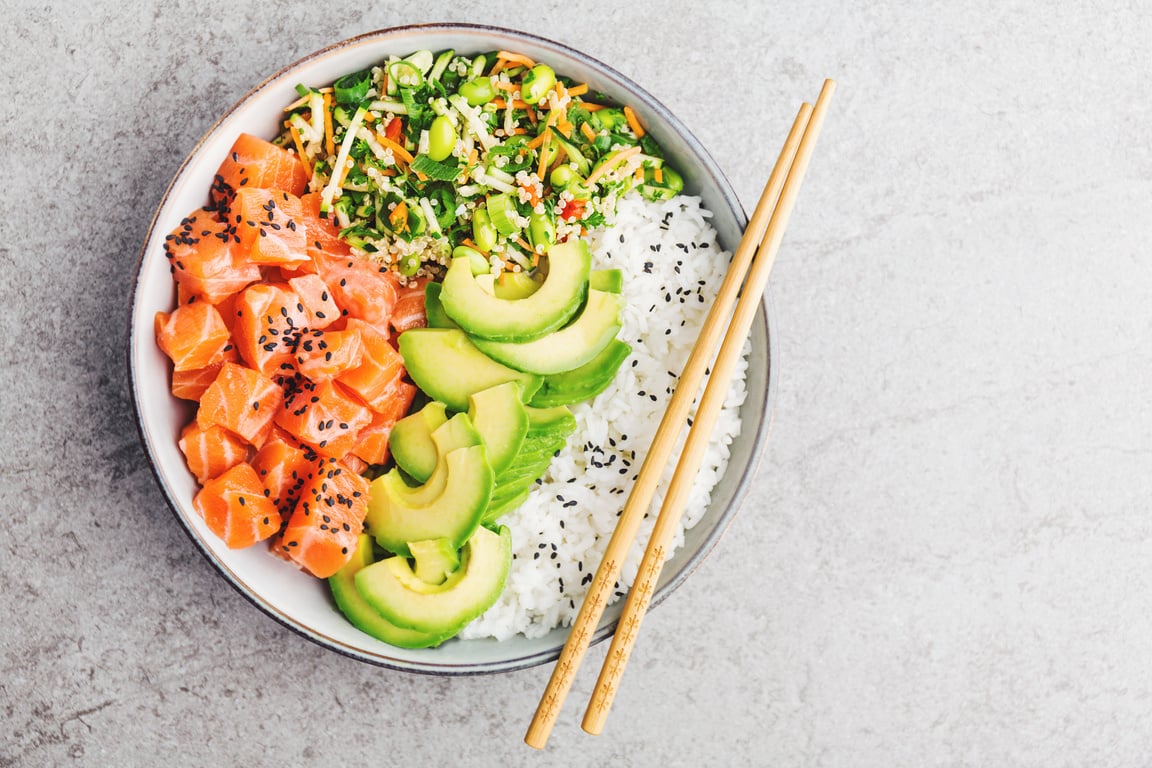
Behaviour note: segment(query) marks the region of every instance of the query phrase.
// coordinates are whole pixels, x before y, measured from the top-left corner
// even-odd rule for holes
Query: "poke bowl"
[[[228,583],[273,619],[327,649],[387,668],[440,675],[483,674],[524,668],[556,659],[607,538],[742,230],[747,218],[727,179],[692,134],[655,98],[609,66],[558,42],[508,29],[464,24],[428,24],[381,30],[342,41],[294,62],[255,87],[213,125],[188,155],[160,202],[140,254],[130,318],[129,367],[139,432],[158,485],[188,537]],[[280,465],[259,456],[272,430],[320,465],[364,477],[339,503],[373,504],[388,477],[400,495],[433,485],[387,449],[395,423],[439,406],[440,422],[482,421],[471,395],[455,403],[462,376],[455,358],[422,358],[404,346],[406,338],[467,339],[514,370],[526,412],[564,412],[569,425],[519,492],[494,516],[501,475],[493,469],[495,438],[458,449],[488,456],[487,517],[479,513],[470,529],[504,541],[499,589],[447,635],[409,645],[385,642],[353,618],[328,573],[292,550],[300,493],[284,508],[267,486]],[[419,294],[422,315],[406,326],[385,327],[381,337],[404,365],[395,381],[409,396],[382,429],[383,450],[370,462],[351,454],[346,462],[292,427],[291,403],[316,402],[320,385],[365,409],[364,426],[384,412],[338,374],[318,386],[304,374],[303,340],[326,333],[294,326],[292,355],[255,361],[273,330],[245,342],[232,317],[252,309],[248,289],[282,290],[290,279],[325,280],[342,317],[333,335],[364,321],[325,269],[267,261],[236,289],[213,296],[208,278],[188,279],[179,248],[212,231],[228,248],[237,248],[247,224],[253,249],[273,250],[255,217],[273,221],[276,201],[294,231],[299,201],[286,193],[242,189],[249,171],[236,169],[240,136],[256,137],[303,165],[308,184],[294,191],[320,208],[305,228],[311,249],[320,219],[350,270],[366,258],[405,295]],[[495,281],[537,275],[529,300],[562,281],[561,245],[586,253],[580,300],[548,333],[569,332],[598,300],[615,309],[609,335],[621,350],[609,377],[581,400],[549,400],[538,393],[564,390],[565,374],[585,357],[542,370],[515,361],[531,343],[472,334],[449,282],[485,285],[489,302]],[[657,605],[684,581],[717,543],[744,495],[766,440],[774,389],[770,313],[766,295],[699,484],[653,600]],[[204,457],[194,461],[187,443],[213,429],[237,452],[224,475],[258,483],[247,504],[280,511],[250,520],[255,541],[223,540],[220,505],[225,497],[244,506],[244,494],[204,474]],[[174,377],[176,309],[204,318],[227,318],[207,379],[192,397],[180,393]],[[376,565],[424,566],[408,532],[393,546],[370,514],[363,534],[345,521],[334,551]],[[276,384],[275,402],[250,398],[252,431],[206,413],[226,370]],[[356,223],[358,192],[355,162],[374,164],[372,179],[391,190],[408,178],[416,191],[367,214],[381,231]],[[424,106],[411,98],[414,86],[433,78],[456,84],[427,116],[449,139],[441,151],[425,129],[387,138],[386,125],[414,125]],[[491,200],[513,195],[501,244],[481,248],[476,210],[501,223]],[[421,192],[445,162],[460,172],[453,193],[433,206]],[[483,558],[471,540],[450,545],[440,582]],[[592,642],[610,637],[623,604],[617,599],[606,611]],[[497,92],[461,101],[459,84],[489,81]],[[592,188],[597,178],[620,189],[585,199],[557,191]],[[570,333],[535,346],[561,358],[572,347]],[[644,549],[640,540],[616,593],[624,595]],[[385,620],[427,635],[432,629],[384,610]],[[340,111],[340,83],[362,106]],[[255,194],[261,213],[234,213]],[[348,135],[366,130],[380,141],[360,144]],[[555,172],[587,182],[570,188]],[[459,471],[443,487],[462,488]],[[448,464],[434,453],[428,471]],[[497,322],[487,310],[474,322]],[[504,162],[483,164],[503,151]]]

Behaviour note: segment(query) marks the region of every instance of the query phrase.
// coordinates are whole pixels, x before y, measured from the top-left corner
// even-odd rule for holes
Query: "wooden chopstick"
[[[619,575],[621,567],[654,494],[661,473],[668,460],[713,353],[719,341],[757,245],[765,232],[812,110],[808,104],[803,104],[738,247],[675,390],[595,575],[525,737],[525,743],[541,750],[545,745]]]
[[[672,479],[582,722],[584,731],[596,735],[601,733],[664,564],[666,551],[676,531],[729,389],[730,382],[758,307],[822,125],[835,84],[827,79],[819,95],[760,248],[752,264],[743,291],[713,367]]]

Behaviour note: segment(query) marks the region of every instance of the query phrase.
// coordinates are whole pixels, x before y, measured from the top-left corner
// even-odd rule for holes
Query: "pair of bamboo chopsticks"
[[[543,749],[604,610],[641,522],[650,505],[663,468],[668,461],[705,372],[727,323],[727,328],[692,425],[582,723],[584,730],[594,735],[601,732],[664,563],[665,554],[679,522],[765,287],[824,119],[836,82],[826,79],[814,107],[803,103],[730,265],[660,425],[526,735],[526,744]]]

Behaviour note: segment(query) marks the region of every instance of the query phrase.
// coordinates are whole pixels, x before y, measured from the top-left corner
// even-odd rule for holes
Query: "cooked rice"
[[[681,196],[669,201],[650,202],[632,194],[620,202],[613,224],[592,237],[594,268],[620,268],[623,272],[626,303],[620,337],[634,348],[612,385],[592,402],[571,406],[579,426],[524,504],[500,520],[512,530],[514,558],[504,592],[496,604],[462,631],[461,638],[508,638],[517,633],[536,638],[575,618],[685,363],[725,273],[730,255],[720,249],[699,198]],[[747,348],[737,370],[669,555],[683,544],[683,531],[698,522],[707,510],[711,491],[726,469],[731,441],[740,433],[739,408],[746,398]],[[679,453],[678,445],[626,562],[613,601],[624,595],[634,578]]]

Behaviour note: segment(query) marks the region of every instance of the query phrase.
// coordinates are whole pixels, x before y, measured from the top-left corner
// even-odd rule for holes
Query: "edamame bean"
[[[556,78],[554,70],[546,64],[539,64],[534,67],[524,76],[521,87],[522,98],[527,104],[534,105],[540,102],[556,84]]]
[[[490,218],[486,209],[478,206],[473,212],[472,226],[473,232],[473,240],[479,249],[483,251],[489,251],[497,244],[498,233]]]
[[[529,217],[528,239],[534,249],[541,245],[546,250],[555,241],[555,226],[548,214],[541,214],[533,212]]]
[[[428,156],[433,160],[439,162],[446,160],[452,153],[458,137],[451,119],[444,115],[440,115],[434,119],[429,128],[428,139]]]
[[[418,254],[407,254],[401,257],[397,265],[398,271],[403,275],[408,277],[415,276],[421,265],[421,260]]]
[[[554,187],[563,189],[574,182],[582,182],[583,178],[574,170],[569,165],[565,164],[554,168],[549,177],[550,183]]]
[[[473,79],[461,84],[458,89],[461,96],[472,106],[479,106],[487,103],[495,98],[496,92],[489,78],[481,76]]]

